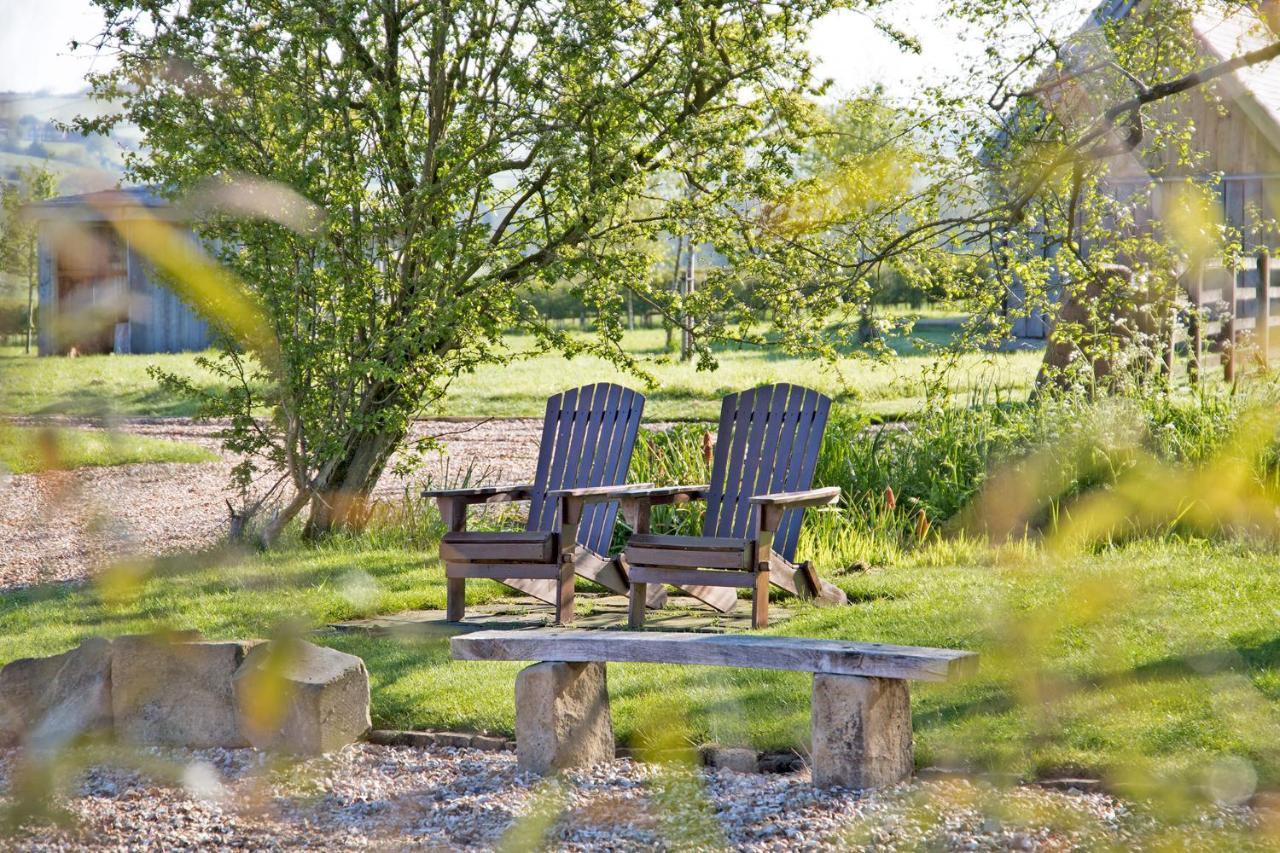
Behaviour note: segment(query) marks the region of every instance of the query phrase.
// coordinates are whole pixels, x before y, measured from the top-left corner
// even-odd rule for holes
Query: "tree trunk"
[[[310,511],[304,534],[307,539],[314,540],[334,531],[360,529],[367,522],[370,496],[395,449],[405,437],[405,430],[391,432],[381,431],[356,434],[350,441],[346,455],[331,470],[324,482],[317,483],[310,498]]]

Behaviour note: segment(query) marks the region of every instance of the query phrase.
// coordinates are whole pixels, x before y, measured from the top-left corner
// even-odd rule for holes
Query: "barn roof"
[[[1217,63],[1271,44],[1275,36],[1260,18],[1257,10],[1243,7],[1225,15],[1203,9],[1194,16],[1192,25],[1195,33],[1208,57]],[[1233,71],[1220,79],[1226,92],[1254,122],[1275,145],[1280,146],[1280,66],[1273,61]],[[1121,21],[1140,5],[1140,0],[1104,0],[1095,9],[1084,29],[1089,30],[1110,21]]]
[[[28,205],[26,209],[28,216],[36,221],[69,218],[79,221],[106,221],[145,212],[152,216],[166,216],[171,210],[170,203],[151,188],[145,187],[130,187],[119,189],[57,197]]]
[[[1224,87],[1274,144],[1280,145],[1280,67],[1272,61],[1237,70],[1224,77]],[[1265,47],[1274,39],[1255,14],[1243,9],[1225,17],[1212,15],[1202,12],[1196,16],[1193,26],[1207,52],[1220,61]]]

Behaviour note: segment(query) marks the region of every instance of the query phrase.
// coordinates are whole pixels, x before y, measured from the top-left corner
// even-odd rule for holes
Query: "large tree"
[[[802,146],[816,86],[803,45],[811,25],[839,1],[539,0],[93,0],[107,15],[97,48],[115,55],[114,68],[91,79],[96,93],[123,104],[119,116],[83,125],[103,131],[116,119],[133,121],[144,131],[147,154],[129,161],[130,176],[177,196],[222,180],[221,196],[255,193],[238,175],[282,183],[321,208],[326,219],[316,233],[216,212],[195,223],[199,232],[259,300],[280,351],[252,360],[232,344],[221,363],[233,390],[207,399],[207,412],[233,416],[233,446],[286,471],[296,495],[270,525],[268,536],[309,504],[308,532],[317,534],[361,519],[368,494],[417,415],[446,392],[451,379],[479,364],[509,358],[502,335],[515,328],[567,353],[589,348],[621,362],[622,295],[650,278],[644,244],[665,233],[714,234],[744,201],[774,194]],[[598,314],[599,341],[583,343],[555,331],[532,308],[526,293],[570,281]],[[697,186],[697,202],[666,187]],[[649,296],[673,313],[670,296],[656,290]]]

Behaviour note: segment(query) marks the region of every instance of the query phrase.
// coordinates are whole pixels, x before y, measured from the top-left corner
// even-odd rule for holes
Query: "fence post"
[[[1199,384],[1202,380],[1203,334],[1202,314],[1203,308],[1204,260],[1202,258],[1196,260],[1190,273],[1190,295],[1192,307],[1190,322],[1190,352],[1189,377],[1192,383]]]
[[[1228,307],[1228,313],[1223,323],[1222,346],[1223,375],[1225,381],[1229,383],[1234,381],[1236,369],[1236,317],[1238,298],[1237,290],[1239,269],[1229,268],[1225,287],[1224,300]]]
[[[1259,278],[1258,301],[1258,308],[1255,335],[1256,333],[1262,366],[1265,370],[1269,367],[1271,298],[1270,293],[1271,266],[1268,248],[1264,247],[1258,251],[1257,266]]]

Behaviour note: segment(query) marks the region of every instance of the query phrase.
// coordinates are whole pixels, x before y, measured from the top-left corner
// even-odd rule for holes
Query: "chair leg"
[[[762,629],[768,626],[769,592],[770,583],[768,571],[757,571],[755,575],[755,581],[752,596],[752,629]]]
[[[556,593],[556,625],[566,625],[572,623],[575,617],[575,568],[572,562],[565,561],[561,563]]]
[[[629,593],[628,624],[630,628],[635,629],[643,627],[646,613],[647,595],[648,584],[632,581]]]
[[[446,578],[446,585],[447,607],[446,618],[448,622],[459,622],[463,620],[465,611],[465,578]]]

